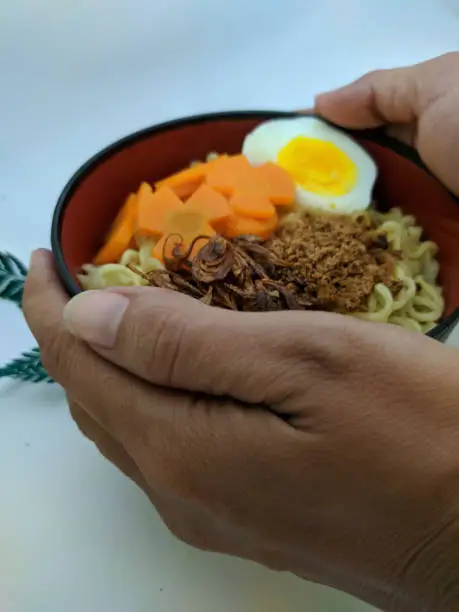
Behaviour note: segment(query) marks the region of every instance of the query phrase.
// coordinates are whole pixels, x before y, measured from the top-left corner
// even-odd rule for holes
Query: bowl
[[[185,167],[194,159],[204,159],[209,151],[233,154],[240,151],[245,135],[260,123],[269,119],[295,117],[297,113],[262,111],[239,111],[191,116],[154,126],[137,132],[118,141],[99,152],[82,166],[68,182],[58,200],[53,217],[51,239],[59,277],[71,297],[81,291],[77,281],[77,274],[83,264],[92,260],[126,195],[136,190],[142,181],[153,182]],[[397,206],[407,213],[414,215],[429,237],[439,245],[440,278],[445,298],[445,310],[443,318],[427,335],[445,342],[459,320],[459,201],[431,175],[413,149],[388,137],[380,130],[373,131],[348,132],[374,159],[379,169],[378,181],[374,189],[379,209],[384,210]]]

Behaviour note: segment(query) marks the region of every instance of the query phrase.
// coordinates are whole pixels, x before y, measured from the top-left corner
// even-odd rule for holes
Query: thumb
[[[343,317],[322,313],[292,312],[266,313],[240,313],[207,306],[192,298],[170,291],[141,287],[81,293],[70,301],[63,314],[68,328],[73,334],[89,343],[93,349],[107,359],[138,376],[156,385],[219,396],[229,396],[240,401],[255,404],[279,405],[298,388],[304,393],[309,372],[317,373],[318,365],[335,358],[340,334],[344,325]],[[331,348],[327,343],[329,338],[334,339]],[[297,363],[302,363],[301,372],[297,371]]]
[[[417,82],[418,74],[418,66],[411,67],[377,71],[369,73],[356,81],[335,91],[321,94],[316,97],[315,104],[316,113],[336,124],[346,128],[361,129],[378,127],[387,124],[409,124],[415,121],[422,110],[419,105],[423,102],[419,99]]]

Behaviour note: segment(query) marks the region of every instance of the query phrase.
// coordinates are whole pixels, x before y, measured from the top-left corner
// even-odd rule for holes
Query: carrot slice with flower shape
[[[239,155],[220,160],[208,171],[205,182],[210,186],[227,196],[246,194],[256,195],[258,204],[257,209],[264,208],[264,216],[268,216],[269,207],[260,204],[262,195],[274,205],[292,205],[295,194],[295,185],[293,179],[286,171],[275,164],[270,162],[257,167],[252,166],[244,155]]]
[[[226,223],[225,236],[229,238],[232,238],[243,235],[252,235],[257,236],[263,239],[268,239],[274,231],[278,222],[278,216],[276,212],[271,218],[263,220],[252,218],[235,213],[233,213]]]
[[[155,187],[158,189],[164,186],[171,188],[180,198],[184,200],[190,197],[199,187],[203,183],[206,176],[209,171],[218,160],[229,157],[226,155],[222,155],[205,162],[198,162],[187,168],[169,176],[155,183]]]
[[[234,212],[243,216],[250,217],[257,219],[271,219],[275,214],[275,208],[268,198],[262,193],[242,192],[237,192],[230,198],[229,203]]]
[[[216,232],[209,224],[204,214],[194,210],[188,210],[184,207],[183,209],[171,213],[168,217],[165,226],[165,232],[161,239],[158,241],[153,250],[153,256],[163,262],[168,258],[173,258],[173,250],[178,247],[180,254],[186,253],[190,246],[197,237],[202,236],[209,237],[214,236]],[[206,243],[208,239],[204,238],[195,242],[192,252],[189,257],[193,258]]]
[[[208,172],[206,176],[205,182],[210,186],[224,195],[229,196],[239,190],[250,191],[256,190],[257,184],[259,182],[252,172],[254,168],[243,154],[224,158],[217,158]]]
[[[173,190],[179,197],[187,197],[186,191],[193,185],[197,187],[203,182],[206,175],[206,163],[200,163],[180,171],[161,180],[155,183],[155,188],[159,190],[163,187],[166,186]]]
[[[231,213],[227,199],[221,194],[206,184],[202,184],[185,203],[186,210],[193,210],[199,212],[205,216],[211,226],[218,229],[229,217]]]
[[[255,173],[264,186],[267,195],[272,203],[278,206],[288,206],[293,203],[295,195],[295,184],[293,179],[287,171],[272,162],[268,162],[260,166],[254,168]]]
[[[184,205],[178,196],[167,186],[162,187],[153,193],[151,186],[144,182],[139,189],[138,198],[137,233],[141,236],[149,236],[159,238],[167,231],[166,228],[167,220],[171,213],[183,209]]]
[[[199,235],[213,236],[218,231],[229,237],[245,234],[252,234],[265,238],[269,237],[275,229],[278,219],[275,206],[288,205],[293,202],[295,187],[293,180],[286,172],[275,164],[269,163],[254,168],[244,155],[222,156],[205,163],[200,163],[157,182],[155,193],[149,183],[142,183],[136,195],[129,198],[114,223],[106,243],[94,259],[97,264],[117,261],[124,251],[133,243],[134,237],[148,236],[160,240],[155,249],[155,256],[162,259],[164,249],[171,252],[178,241],[185,251]],[[191,257],[203,246],[198,242],[194,248]],[[175,234],[175,241],[169,238]],[[181,198],[186,199],[185,205]]]
[[[136,194],[129,195],[115,220],[103,246],[99,251],[93,260],[94,265],[100,265],[118,262],[122,254],[131,244],[133,237],[138,207],[138,199]]]
[[[175,193],[180,199],[185,200],[191,196],[202,184],[201,179],[196,181],[190,181],[187,183],[183,183],[176,186],[172,188]]]

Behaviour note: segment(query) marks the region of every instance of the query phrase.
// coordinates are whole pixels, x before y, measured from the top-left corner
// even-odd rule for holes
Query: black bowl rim
[[[221,120],[258,119],[263,120],[309,116],[314,113],[307,113],[273,110],[243,110],[241,111],[228,111],[199,114],[174,119],[139,130],[112,143],[101,150],[80,166],[66,184],[59,197],[53,214],[51,230],[51,245],[58,274],[66,290],[71,297],[79,293],[81,289],[71,276],[65,262],[60,242],[63,214],[73,194],[79,186],[94,169],[109,158],[115,153],[137,142],[156,134],[184,126]],[[415,150],[411,147],[388,136],[383,129],[361,130],[345,130],[338,128],[354,138],[359,137],[385,147],[406,158],[426,172],[432,175]],[[459,322],[459,307],[425,335],[435,338],[441,338]],[[450,194],[453,199],[459,204],[459,199]]]

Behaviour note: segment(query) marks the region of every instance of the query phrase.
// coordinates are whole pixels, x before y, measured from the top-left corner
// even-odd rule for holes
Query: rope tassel
[[[10,253],[4,251],[0,251],[0,298],[14,303],[21,309],[22,298],[27,271],[26,267],[20,260]],[[42,364],[40,356],[39,348],[35,347],[0,368],[0,378],[10,378],[26,382],[32,382],[36,383],[41,382],[52,383],[54,382],[45,370]]]

